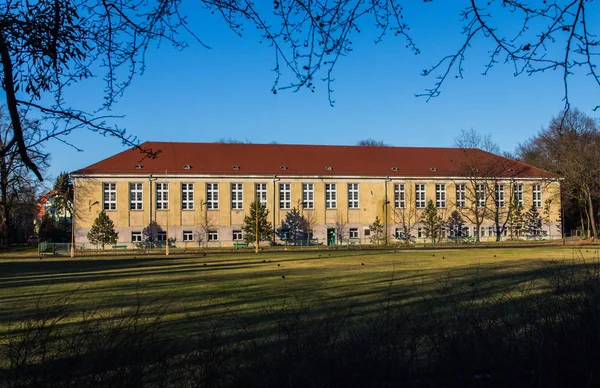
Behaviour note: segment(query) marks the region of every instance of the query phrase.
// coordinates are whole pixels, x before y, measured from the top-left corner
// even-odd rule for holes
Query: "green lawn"
[[[475,289],[483,296],[510,289],[517,292],[520,286],[541,279],[553,261],[581,262],[581,258],[590,260],[598,257],[597,248],[545,247],[541,248],[480,249],[422,251],[371,251],[293,252],[258,254],[253,253],[163,256],[79,257],[73,259],[65,257],[34,259],[0,257],[0,337],[20,321],[67,296],[72,321],[76,321],[83,311],[94,309],[102,313],[117,309],[125,309],[141,304],[149,308],[166,307],[166,314],[162,317],[173,326],[172,331],[185,337],[189,318],[199,315],[211,319],[233,316],[259,324],[269,320],[269,311],[303,306],[325,314],[340,308],[352,309],[352,314],[365,315],[379,311],[389,301],[399,301],[417,306],[425,301],[434,303],[441,290],[451,289],[454,296],[471,295]]]

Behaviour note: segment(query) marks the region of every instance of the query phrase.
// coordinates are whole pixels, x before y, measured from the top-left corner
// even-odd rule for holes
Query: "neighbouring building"
[[[383,239],[392,242],[409,233],[414,241],[423,241],[426,232],[420,220],[429,200],[433,201],[444,221],[457,209],[465,222],[462,233],[472,237],[477,233],[483,241],[496,239],[496,228],[505,236],[521,237],[530,234],[538,238],[560,238],[560,179],[555,174],[477,149],[259,144],[147,142],[140,147],[156,153],[152,158],[135,147],[72,173],[75,189],[75,239],[77,244],[88,243],[86,236],[99,212],[104,209],[114,223],[119,234],[119,244],[136,244],[142,240],[144,227],[155,221],[162,229],[155,238],[159,241],[169,238],[177,246],[198,246],[197,236],[201,227],[208,230],[203,243],[226,246],[242,239],[242,225],[253,199],[258,198],[266,204],[271,221],[278,232],[287,212],[295,208],[314,224],[312,239],[327,244],[339,242],[340,233],[344,241],[368,242],[371,235],[369,226],[378,217],[383,225]],[[514,230],[511,208],[514,203],[522,204],[522,213],[528,212],[533,205],[541,217],[537,231]],[[275,242],[280,242],[285,233],[279,233]]]

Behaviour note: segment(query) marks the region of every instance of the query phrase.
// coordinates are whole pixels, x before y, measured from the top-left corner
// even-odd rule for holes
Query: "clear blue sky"
[[[218,16],[192,9],[191,26],[211,49],[206,49],[190,41],[191,47],[183,51],[176,51],[166,45],[148,52],[146,73],[136,79],[111,113],[127,115],[117,122],[142,141],[184,141],[209,142],[228,137],[259,143],[354,144],[363,138],[374,138],[398,146],[452,146],[454,137],[463,129],[473,128],[483,134],[490,133],[503,150],[512,151],[519,144],[536,134],[563,106],[562,78],[559,72],[514,78],[510,66],[497,65],[488,76],[481,76],[490,46],[478,41],[467,55],[465,79],[449,79],[439,97],[429,102],[414,95],[435,84],[433,77],[423,77],[419,73],[444,55],[453,53],[461,43],[458,2],[430,3],[417,2],[406,10],[406,19],[422,54],[416,56],[406,48],[404,40],[390,36],[376,46],[367,24],[363,33],[354,37],[354,52],[339,60],[335,76],[334,108],[328,104],[325,83],[317,83],[317,91],[283,92],[273,95],[271,89],[275,77],[273,49],[262,43],[252,31],[242,38],[233,34]],[[82,131],[69,136],[69,140],[85,151],[79,152],[57,141],[48,142],[46,149],[52,154],[52,165],[48,174],[52,179],[61,171],[73,171],[125,150],[118,140]],[[599,102],[599,92],[588,78],[582,75],[572,79],[570,94],[572,104],[593,117],[598,115],[590,110]],[[92,108],[101,102],[102,86],[97,80],[80,84],[69,93],[75,107]]]

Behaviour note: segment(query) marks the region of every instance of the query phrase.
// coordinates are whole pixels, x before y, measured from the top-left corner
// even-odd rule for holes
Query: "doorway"
[[[328,228],[327,231],[327,246],[336,245],[336,230],[332,228]]]

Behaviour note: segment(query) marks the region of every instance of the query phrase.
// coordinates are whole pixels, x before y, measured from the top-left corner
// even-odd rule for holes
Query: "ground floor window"
[[[219,237],[218,236],[218,232],[216,231],[209,231],[207,235],[208,235],[208,241],[218,241]]]
[[[160,242],[165,242],[166,240],[166,232],[164,231],[159,231],[157,237],[157,241]]]
[[[358,239],[359,237],[358,228],[350,228],[349,231],[349,238],[354,239]]]
[[[138,243],[138,242],[142,242],[142,232],[136,231],[138,232],[131,232],[131,242]]]
[[[183,231],[183,241],[186,242],[193,241],[193,232],[191,231]]]
[[[417,237],[419,238],[423,238],[423,228],[419,227],[417,230]]]
[[[395,231],[395,235],[396,239],[403,240],[404,240],[405,236],[404,230],[401,228],[396,228]]]
[[[242,230],[234,230],[233,233],[232,237],[233,241],[239,241],[243,240]]]

